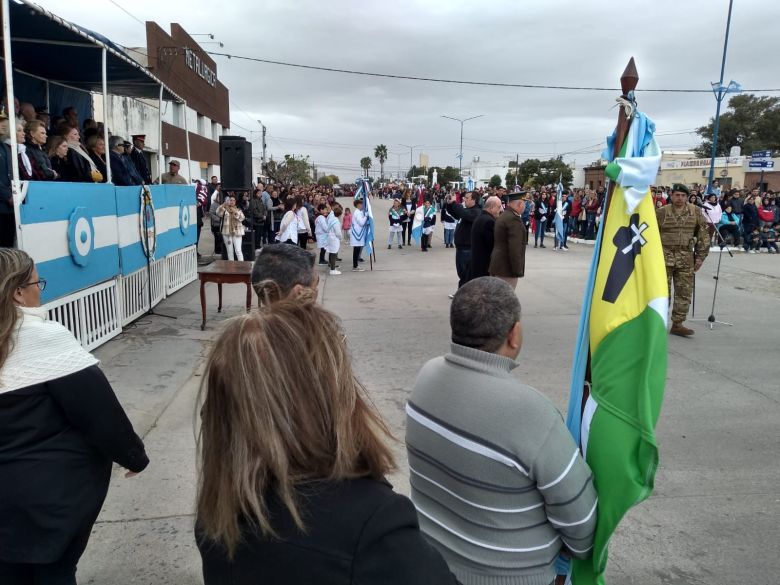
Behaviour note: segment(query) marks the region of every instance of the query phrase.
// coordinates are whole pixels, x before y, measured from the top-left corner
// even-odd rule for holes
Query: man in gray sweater
[[[424,365],[416,380],[407,408],[406,442],[410,467],[411,495],[419,515],[420,527],[448,563],[451,570],[464,585],[549,585],[555,581],[554,563],[560,551],[582,558],[590,555],[595,528],[597,499],[590,472],[557,410],[547,398],[512,376],[522,344],[519,301],[509,285],[496,277],[480,277],[460,287],[452,302],[450,317],[452,333],[451,352]]]

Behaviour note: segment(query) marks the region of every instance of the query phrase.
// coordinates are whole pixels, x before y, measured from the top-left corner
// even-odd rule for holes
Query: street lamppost
[[[483,115],[479,115],[463,119],[456,118],[444,115],[441,115],[441,117],[455,121],[460,123],[460,148],[458,157],[459,159],[459,181],[462,177],[462,169],[463,147],[463,126],[465,122],[485,116]]]
[[[707,194],[711,194],[714,175],[715,160],[717,153],[718,138],[721,104],[727,93],[738,93],[742,91],[741,85],[732,80],[727,86],[724,86],[724,74],[731,18],[733,1],[734,0],[730,0],[727,21],[722,59],[722,63],[719,82],[711,84],[717,103],[716,112],[713,129],[713,136],[710,165],[708,179]]]
[[[400,144],[398,145],[410,149],[410,172],[413,165],[413,152],[414,148],[425,146],[423,144],[413,145],[412,146],[398,143]]]

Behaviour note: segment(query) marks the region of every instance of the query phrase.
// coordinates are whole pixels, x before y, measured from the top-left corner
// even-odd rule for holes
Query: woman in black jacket
[[[742,227],[744,238],[743,244],[746,251],[749,251],[753,238],[752,232],[758,226],[759,220],[757,207],[755,204],[755,196],[749,195],[743,207],[743,218]]]
[[[365,391],[352,373],[345,336],[334,315],[315,303],[316,294],[311,291],[294,299],[267,303],[258,312],[230,319],[212,348],[198,403],[202,420],[199,442],[200,473],[195,537],[202,557],[205,585],[242,585],[372,584],[437,585],[457,582],[441,557],[420,532],[413,503],[395,492],[383,477],[393,466],[392,452],[385,442],[390,432],[365,397]]]
[[[58,323],[47,320],[47,311],[40,307],[40,292],[47,284],[38,274],[31,258],[24,251],[0,248],[0,428],[0,584],[33,584],[75,585],[76,565],[86,547],[93,526],[107,493],[113,461],[129,470],[128,477],[143,470],[149,463],[143,446],[94,357],[83,349],[68,330]]]

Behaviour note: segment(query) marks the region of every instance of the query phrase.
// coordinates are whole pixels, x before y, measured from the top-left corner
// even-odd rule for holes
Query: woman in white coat
[[[360,255],[365,244],[365,240],[368,218],[365,212],[362,199],[356,199],[354,202],[355,211],[352,215],[352,223],[350,231],[350,244],[353,249],[353,271],[364,271],[364,268],[359,267]]]
[[[284,214],[278,231],[276,235],[276,240],[282,243],[286,243],[294,245],[298,245],[298,233],[300,221],[296,213],[297,207],[297,203],[295,197],[288,197],[284,202]]]

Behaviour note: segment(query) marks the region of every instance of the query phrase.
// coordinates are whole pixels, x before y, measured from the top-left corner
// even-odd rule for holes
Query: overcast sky
[[[656,123],[662,149],[686,149],[698,143],[692,131],[713,117],[716,103],[712,94],[642,93],[642,88],[706,88],[719,77],[728,0],[638,0],[625,2],[558,0],[490,1],[441,0],[388,2],[337,0],[208,0],[38,0],[44,8],[128,46],[146,46],[145,27],[138,21],[153,20],[169,31],[169,22],[179,22],[189,33],[213,33],[225,46],[203,45],[208,50],[296,63],[400,75],[492,82],[615,87],[630,56],[635,57],[640,77],[637,95],[640,106]],[[258,118],[268,127],[268,150],[277,158],[285,153],[306,154],[323,170],[332,170],[343,179],[359,171],[359,160],[383,142],[392,154],[386,165],[391,172],[409,167],[409,150],[398,144],[416,145],[414,163],[420,150],[429,154],[432,165],[457,165],[460,125],[440,115],[462,118],[485,114],[464,126],[464,167],[476,154],[484,161],[503,161],[512,158],[548,158],[559,153],[580,166],[596,160],[604,137],[615,127],[614,93],[467,86],[321,72],[216,57],[219,78],[230,89],[232,130],[258,140]],[[751,88],[780,88],[780,62],[774,55],[780,11],[778,0],[742,0],[735,3],[725,76]]]

